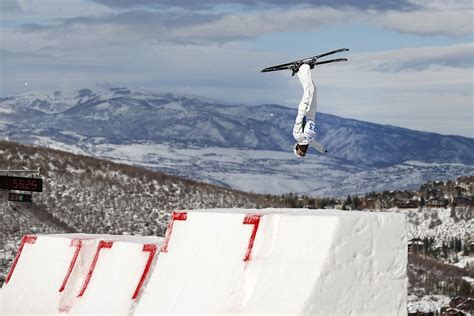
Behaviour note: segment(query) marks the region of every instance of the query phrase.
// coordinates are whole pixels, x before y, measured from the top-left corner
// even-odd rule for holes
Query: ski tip
[[[263,69],[259,72],[263,73],[276,71],[283,70],[285,69],[278,69],[273,67],[270,67],[268,68]]]

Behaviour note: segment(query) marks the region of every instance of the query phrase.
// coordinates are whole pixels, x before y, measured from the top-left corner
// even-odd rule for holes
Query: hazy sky
[[[260,74],[261,68],[342,47],[351,48],[351,52],[344,54],[350,62],[321,66],[312,72],[318,87],[319,111],[357,119],[441,133],[474,137],[474,77],[474,0],[360,0],[310,0],[306,1],[252,0],[219,1],[165,0],[0,0],[0,51],[1,69],[0,96],[35,90],[79,89],[106,82],[113,86],[122,86],[159,92],[173,92],[197,95],[240,104],[275,103],[296,108],[302,93],[299,82],[287,72]]]

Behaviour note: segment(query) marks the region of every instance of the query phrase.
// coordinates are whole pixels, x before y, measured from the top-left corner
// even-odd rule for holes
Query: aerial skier
[[[315,120],[317,104],[317,93],[316,86],[313,81],[311,75],[311,67],[307,64],[302,64],[299,68],[297,73],[300,81],[303,87],[303,96],[298,106],[298,110],[293,129],[293,137],[295,138],[296,142],[294,149],[295,155],[299,158],[305,157],[308,149],[309,144],[313,141],[316,135],[315,124]]]
[[[329,55],[341,52],[348,51],[345,47],[334,51],[280,65],[269,67],[262,70],[262,72],[267,72],[288,69],[292,70],[293,76],[296,72],[303,87],[303,96],[298,106],[298,110],[293,129],[293,136],[296,141],[294,148],[294,153],[298,158],[302,158],[306,156],[309,145],[322,153],[328,152],[321,144],[315,141],[316,133],[316,127],[315,120],[317,105],[317,90],[311,75],[311,70],[317,65],[335,62],[345,61],[348,59],[342,58],[334,59],[318,62],[316,59]]]

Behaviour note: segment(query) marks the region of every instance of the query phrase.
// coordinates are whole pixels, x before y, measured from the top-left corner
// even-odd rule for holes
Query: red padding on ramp
[[[141,278],[133,295],[132,298],[134,301],[138,296],[138,295],[149,272],[152,263],[157,251],[157,245],[151,244],[147,244],[143,246],[143,251],[146,252],[150,252],[149,257],[142,275]]]
[[[111,248],[114,242],[110,241],[100,241],[96,251],[96,253],[92,263],[82,287],[78,297],[82,297],[85,292],[90,281],[96,265],[100,254],[100,251],[104,248]]]
[[[6,279],[5,284],[8,284],[12,276],[17,264],[23,250],[24,246],[26,243],[33,244],[37,241],[37,236],[33,235],[24,235],[22,239],[18,250],[11,268],[8,274]]]
[[[69,279],[76,262],[82,247],[82,240],[77,239],[73,239],[72,241],[71,239],[71,247],[76,247],[74,254],[67,272],[62,284],[59,290],[59,292],[63,292]]]
[[[261,217],[261,215],[252,215],[250,214],[245,216],[243,223],[244,224],[254,225],[254,226],[249,242],[246,255],[245,256],[243,260],[245,261],[249,261],[251,257],[251,253],[253,248],[254,242],[256,236],[260,221]]]
[[[163,244],[161,251],[162,252],[166,253],[168,250],[168,245],[173,228],[174,221],[179,220],[184,222],[187,218],[187,212],[172,212],[172,216],[168,225]]]

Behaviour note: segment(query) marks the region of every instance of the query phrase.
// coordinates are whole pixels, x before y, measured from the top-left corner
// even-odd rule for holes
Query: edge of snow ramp
[[[0,292],[3,297],[2,315],[50,313],[83,314],[87,313],[137,315],[166,313],[273,314],[327,315],[332,314],[371,315],[398,315],[407,313],[407,240],[405,216],[401,214],[374,212],[350,212],[331,210],[282,209],[249,210],[238,209],[214,209],[176,212],[172,214],[164,240],[154,237],[75,235],[25,236],[8,276],[8,281]]]

